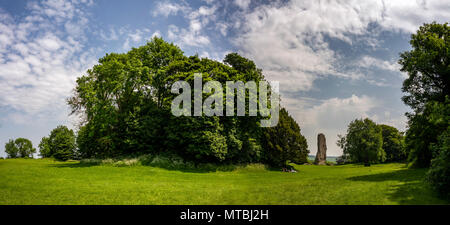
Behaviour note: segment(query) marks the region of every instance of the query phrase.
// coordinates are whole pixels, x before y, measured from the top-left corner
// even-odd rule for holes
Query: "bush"
[[[427,174],[427,180],[436,191],[446,198],[450,198],[450,128],[448,128],[446,132],[439,136],[437,145],[436,143],[431,147],[436,154],[438,154],[437,157],[432,160],[430,169]]]
[[[206,171],[204,172],[215,171],[231,171],[237,168],[238,166],[231,164],[200,163],[196,163],[193,161],[186,161],[181,157],[177,155],[170,153],[163,153],[154,155],[148,154],[135,157],[114,158],[100,159],[84,159],[80,160],[80,164],[93,165],[105,165],[118,167],[137,166],[150,166],[173,170]]]
[[[40,151],[41,156],[45,158],[46,157],[52,157],[58,160],[66,161],[67,160],[76,158],[76,150],[75,135],[73,131],[69,129],[65,126],[59,126],[50,132],[49,137],[43,137],[39,145]]]
[[[351,160],[349,156],[344,154],[345,155],[340,156],[336,158],[336,163],[337,165],[341,165],[351,163]]]

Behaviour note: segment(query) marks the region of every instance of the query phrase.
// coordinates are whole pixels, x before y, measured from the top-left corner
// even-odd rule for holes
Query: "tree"
[[[408,129],[406,132],[405,142],[406,146],[410,151],[408,159],[412,166],[423,167],[429,167],[433,156],[431,146],[437,142],[437,138],[447,129],[448,123],[436,123],[436,118],[444,118],[446,114],[439,115],[436,110],[438,108],[448,108],[448,101],[447,99],[450,95],[450,68],[449,64],[450,48],[450,28],[447,23],[443,24],[434,23],[429,24],[425,24],[419,28],[416,34],[412,34],[410,43],[412,47],[412,50],[401,53],[399,63],[403,72],[407,72],[408,77],[403,84],[402,91],[407,94],[401,99],[413,109],[413,113],[407,114],[408,120]],[[445,113],[442,109],[440,113]]]
[[[382,131],[383,144],[382,147],[386,154],[386,162],[392,162],[406,160],[407,158],[407,154],[404,143],[404,137],[402,133],[395,128],[387,125],[383,124],[379,125]]]
[[[5,151],[8,155],[8,158],[33,158],[33,153],[35,153],[36,149],[32,147],[32,143],[30,140],[23,138],[19,138],[15,140],[10,139],[9,142],[6,143],[5,147]]]
[[[23,138],[19,138],[15,140],[15,143],[19,151],[19,153],[20,157],[25,158],[33,158],[33,155],[36,151],[35,147],[34,149],[30,140]]]
[[[7,157],[10,158],[15,158],[19,157],[19,151],[13,139],[10,139],[5,145],[5,152],[7,153]]]
[[[287,162],[288,161],[300,164],[307,162],[307,157],[309,152],[307,142],[305,137],[301,135],[300,128],[296,121],[289,115],[286,109],[282,108],[280,112],[279,122],[276,127],[264,128],[264,135],[265,161],[274,166],[285,167]]]
[[[450,198],[450,127],[445,132],[438,137],[438,142],[431,147],[438,155],[432,160],[430,169],[427,174],[427,179],[430,183],[433,188],[444,197]]]
[[[441,102],[433,101],[426,103],[422,113],[414,114],[408,114],[408,128],[406,132],[405,141],[406,147],[409,151],[408,161],[412,167],[429,167],[433,158],[440,153],[433,153],[431,146],[437,142],[439,137],[450,125],[450,100],[447,96],[445,102]]]
[[[85,118],[80,125],[77,142],[81,157],[116,157],[124,155],[170,152],[197,162],[260,162],[263,149],[261,145],[262,130],[259,124],[262,116],[174,116],[171,112],[171,102],[178,96],[170,91],[172,86],[176,81],[184,81],[194,87],[194,74],[201,73],[204,82],[217,81],[223,86],[229,81],[253,81],[258,85],[264,78],[260,69],[250,60],[233,53],[226,56],[224,63],[196,56],[185,57],[180,48],[159,38],[154,38],[146,44],[123,54],[108,54],[99,60],[99,64],[88,70],[86,75],[78,78],[74,94],[68,101],[73,113],[79,113]],[[203,101],[212,94],[202,93]],[[248,89],[245,97],[248,103]],[[249,112],[246,106],[245,114]]]
[[[52,157],[58,160],[65,161],[69,159],[74,159],[76,155],[76,139],[75,134],[73,130],[69,129],[65,126],[61,125],[51,131],[49,137],[43,137],[39,145],[41,157]]]
[[[450,61],[450,37],[449,39],[450,29],[447,23],[441,25],[434,22],[430,24],[425,24],[419,28],[416,34],[412,34],[410,42],[412,50],[401,53],[399,62],[402,72],[407,72],[408,78],[404,81],[402,89],[407,94],[401,99],[417,113],[422,112],[427,102],[432,101],[444,102],[446,96],[450,96],[450,69],[449,65]]]
[[[51,157],[51,154],[49,142],[49,138],[47,137],[43,137],[38,147],[39,147],[40,155],[41,157],[46,158]]]
[[[375,163],[384,162],[386,158],[386,154],[382,148],[383,141],[381,129],[378,125],[371,120],[367,118],[365,119],[357,119],[351,122],[348,127],[346,136],[340,136],[340,140],[338,141],[338,145],[343,149],[344,155],[348,155],[351,159],[352,162],[359,163],[363,163],[367,166],[370,166],[371,163]]]

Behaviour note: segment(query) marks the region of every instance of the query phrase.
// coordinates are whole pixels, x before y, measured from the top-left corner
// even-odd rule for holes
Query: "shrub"
[[[69,129],[65,126],[59,126],[50,132],[49,137],[43,137],[39,145],[41,157],[53,157],[58,160],[66,161],[67,160],[76,158],[76,148],[75,135],[73,130]]]
[[[431,147],[436,154],[439,154],[432,160],[430,169],[427,174],[427,179],[433,188],[439,193],[446,198],[450,198],[450,128],[448,128],[446,132],[439,136],[438,142]]]
[[[345,155],[340,156],[336,158],[336,163],[337,165],[341,165],[349,163],[351,163],[351,160],[349,156],[344,154]]]

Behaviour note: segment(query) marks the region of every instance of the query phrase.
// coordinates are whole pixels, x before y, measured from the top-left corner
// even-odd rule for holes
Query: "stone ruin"
[[[325,135],[321,133],[319,134],[318,135],[317,141],[318,149],[317,147],[317,152],[314,164],[319,165],[326,165],[326,153],[327,149]]]

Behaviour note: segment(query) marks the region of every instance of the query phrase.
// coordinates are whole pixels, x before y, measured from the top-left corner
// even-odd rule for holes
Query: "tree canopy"
[[[404,143],[404,137],[402,133],[396,128],[388,125],[382,124],[378,125],[380,126],[382,133],[383,144],[382,147],[386,154],[386,162],[391,162],[402,161],[407,159],[407,152]]]
[[[37,151],[36,150],[32,145],[32,142],[29,140],[25,138],[18,138],[15,140],[10,139],[5,145],[5,151],[7,154],[9,159],[10,158],[33,158],[33,154]]]
[[[58,160],[66,161],[67,160],[76,158],[76,139],[75,134],[73,130],[69,129],[65,126],[61,125],[54,129],[53,129],[48,137],[43,137],[39,145],[40,151],[40,155],[45,158],[52,157]]]
[[[408,73],[408,78],[404,81],[402,89],[406,94],[402,99],[408,105],[417,112],[422,112],[427,102],[432,101],[444,102],[446,96],[450,96],[450,69],[449,65],[450,61],[450,28],[447,23],[443,24],[433,23],[429,24],[425,24],[418,29],[417,33],[411,35],[410,43],[412,50],[401,53],[399,63],[402,66],[400,71]]]
[[[289,115],[285,108],[282,108],[280,112],[280,117],[279,122],[277,126],[268,128],[264,130],[264,148],[266,149],[265,154],[265,161],[269,164],[282,167],[287,165],[287,161],[289,161],[300,164],[307,162],[307,157],[309,152],[307,142],[305,137],[301,135],[300,128],[296,121]]]
[[[433,23],[429,24],[425,24],[418,29],[417,33],[411,35],[411,43],[412,50],[401,53],[399,63],[402,66],[401,71],[408,73],[408,78],[404,81],[402,90],[406,93],[402,100],[415,111],[412,113],[408,113],[408,128],[405,141],[406,147],[410,149],[409,160],[414,166],[425,167],[429,166],[433,157],[431,145],[437,142],[437,137],[447,129],[448,123],[447,115],[449,106],[448,98],[450,93],[450,68],[449,64],[450,58],[450,28],[447,23],[443,24]]]
[[[367,118],[365,119],[357,119],[353,121],[348,125],[347,134],[344,136],[340,136],[340,139],[338,141],[338,145],[343,149],[344,155],[348,155],[351,159],[352,162],[359,163],[363,163],[366,165],[370,165],[371,163],[375,163],[384,162],[386,159],[386,154],[382,147],[383,145],[383,140],[381,127],[371,120]]]
[[[168,152],[177,154],[187,159],[202,162],[257,162],[262,160],[263,150],[261,140],[264,128],[260,126],[261,115],[249,116],[249,108],[245,107],[245,116],[204,116],[204,111],[201,116],[175,116],[171,114],[171,103],[178,96],[171,91],[172,85],[178,81],[185,81],[193,87],[195,74],[200,72],[204,82],[217,81],[225,87],[226,81],[253,81],[257,84],[265,79],[261,71],[253,62],[235,53],[227,54],[223,63],[205,58],[200,58],[196,55],[188,57],[174,44],[165,42],[163,39],[155,37],[145,45],[122,54],[108,54],[99,60],[99,64],[88,70],[86,75],[78,78],[74,94],[68,101],[73,113],[81,115],[83,119],[78,134],[77,143],[81,157],[112,157],[124,155]],[[214,93],[202,93],[203,101]],[[247,88],[244,92],[247,101],[250,95]],[[224,109],[227,104],[224,97]],[[232,92],[239,94],[235,88]]]

